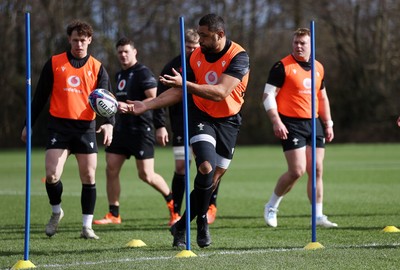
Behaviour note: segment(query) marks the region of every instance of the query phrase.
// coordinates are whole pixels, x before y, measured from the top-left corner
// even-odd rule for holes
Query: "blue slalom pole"
[[[31,59],[30,36],[30,15],[27,11],[25,14],[26,46],[26,130],[27,134],[26,139],[26,189],[25,222],[25,238],[24,255],[24,259],[26,262],[29,258],[29,250],[30,228],[30,200],[31,168]]]
[[[180,31],[181,53],[182,77],[182,85],[183,105],[184,127],[184,142],[185,164],[185,185],[186,221],[186,250],[190,250],[190,245],[191,247],[190,240],[190,178],[189,155],[190,151],[189,146],[188,118],[187,94],[186,75],[186,64],[185,41],[184,17],[180,17]]]
[[[315,92],[315,24],[312,20],[310,24],[311,40],[311,83],[312,115],[311,120],[312,118],[312,242],[316,242],[316,123]]]

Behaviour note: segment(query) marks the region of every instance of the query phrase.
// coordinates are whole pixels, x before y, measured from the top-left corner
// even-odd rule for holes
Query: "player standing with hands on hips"
[[[212,192],[218,184],[212,180],[219,180],[228,168],[233,156],[237,138],[241,124],[240,110],[243,104],[249,73],[249,56],[240,45],[226,38],[224,21],[219,15],[209,14],[200,19],[198,29],[200,47],[193,51],[188,60],[187,80],[188,103],[190,143],[195,157],[197,171],[194,181],[194,188],[190,195],[190,221],[196,218],[197,230],[197,245],[202,248],[211,245],[211,240],[207,220],[207,212]],[[148,110],[169,106],[182,100],[182,78],[179,72],[174,70],[174,75],[168,75],[160,76],[160,81],[171,88],[149,102],[132,101],[127,107],[119,108],[122,112],[140,114]],[[174,239],[173,246],[179,248],[185,248],[186,211],[180,220],[173,225],[170,229]]]
[[[310,202],[312,198],[312,151],[311,142],[312,138],[311,65],[310,53],[311,54],[310,30],[306,28],[300,28],[294,32],[292,44],[292,53],[275,64],[270,70],[269,77],[264,90],[263,103],[268,116],[273,126],[274,135],[280,139],[288,166],[288,170],[279,178],[272,195],[264,210],[264,217],[268,226],[277,227],[277,214],[279,205],[285,194],[289,192],[302,175],[307,171],[308,177],[307,191]],[[316,158],[316,209],[317,225],[324,227],[337,227],[336,223],[329,221],[323,213],[323,163],[325,151],[325,141],[330,142],[334,139],[333,125],[327,93],[324,82],[324,69],[321,63],[315,60],[316,112]]]
[[[52,209],[52,215],[45,229],[46,235],[50,237],[56,234],[59,223],[64,215],[61,205],[61,200],[63,189],[61,177],[66,160],[70,154],[74,154],[77,161],[82,185],[81,200],[83,226],[81,234],[81,238],[92,239],[98,239],[92,228],[92,224],[96,198],[95,172],[97,165],[97,151],[95,114],[88,102],[88,95],[97,88],[111,89],[109,77],[106,70],[101,63],[88,53],[88,46],[92,43],[93,29],[88,23],[77,20],[67,26],[67,34],[69,43],[71,47],[70,51],[54,56],[45,64],[41,73],[32,103],[32,125],[34,124],[38,116],[50,97],[50,116],[48,122],[48,134],[45,159],[46,179],[46,189]],[[104,132],[104,144],[109,145],[112,140],[114,117],[110,117],[96,132]],[[27,131],[25,126],[21,135],[21,139],[26,142]]]

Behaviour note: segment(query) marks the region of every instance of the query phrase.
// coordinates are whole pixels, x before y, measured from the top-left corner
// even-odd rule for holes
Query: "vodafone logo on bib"
[[[311,89],[311,79],[309,78],[305,78],[303,81],[303,86],[307,89]]]
[[[211,85],[215,85],[216,84],[218,80],[218,76],[216,72],[214,71],[210,71],[208,72],[207,72],[205,76],[205,81],[206,79],[207,84]]]
[[[81,83],[81,81],[79,77],[74,75],[75,76],[70,76],[67,81],[70,86],[75,87],[79,86]]]

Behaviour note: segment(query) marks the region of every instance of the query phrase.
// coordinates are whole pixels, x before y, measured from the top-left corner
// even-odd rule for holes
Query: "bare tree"
[[[393,122],[399,111],[399,102],[396,91],[400,81],[398,70],[400,65],[400,38],[399,25],[400,2],[395,0],[304,0],[300,1],[258,0],[160,0],[156,1],[98,0],[81,1],[77,0],[3,0],[0,6],[0,27],[2,35],[0,62],[0,97],[3,102],[3,108],[0,112],[0,147],[20,146],[19,137],[25,117],[25,45],[24,12],[31,12],[32,93],[34,92],[37,80],[44,63],[52,55],[68,49],[65,27],[73,19],[78,18],[91,22],[96,32],[89,52],[101,60],[113,78],[119,67],[115,52],[115,43],[121,36],[128,36],[134,40],[139,52],[138,59],[151,68],[157,76],[166,62],[180,52],[179,17],[184,16],[186,28],[196,27],[200,17],[208,13],[219,13],[226,22],[228,38],[240,43],[249,52],[251,69],[249,84],[242,113],[244,121],[239,143],[271,143],[275,141],[261,103],[262,91],[272,65],[290,52],[291,33],[298,27],[308,27],[311,20],[316,21],[316,56],[326,67],[326,83],[331,101],[336,130],[336,141],[394,141],[399,139]],[[34,127],[33,145],[41,145],[46,132],[46,112]]]

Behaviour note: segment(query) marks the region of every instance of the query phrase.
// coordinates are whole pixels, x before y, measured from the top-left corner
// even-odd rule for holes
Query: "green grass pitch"
[[[42,179],[44,175],[44,151],[36,148],[32,153],[31,192],[31,211],[29,259],[38,269],[246,269],[400,269],[400,233],[385,233],[381,230],[386,226],[393,225],[400,228],[400,144],[332,144],[327,146],[324,175],[324,212],[333,221],[339,223],[339,229],[317,229],[317,241],[325,247],[317,250],[304,250],[305,246],[311,242],[310,207],[306,194],[306,177],[304,176],[282,202],[278,214],[278,228],[266,227],[263,217],[263,209],[273,190],[277,179],[286,167],[281,148],[277,146],[238,146],[229,171],[223,178],[219,193],[217,219],[210,227],[213,244],[208,248],[200,249],[196,243],[195,221],[192,225],[191,251],[198,256],[189,258],[175,258],[179,252],[171,247],[172,239],[167,227],[168,213],[163,197],[149,186],[138,179],[134,159],[127,161],[121,175],[122,182],[121,207],[122,225],[92,226],[100,238],[97,242],[80,239],[81,221],[80,195],[81,187],[74,155],[69,158],[62,177],[64,188],[62,205],[65,215],[55,236],[49,239],[44,233],[44,227],[48,220],[51,211]],[[2,150],[0,156],[0,270],[10,268],[18,261],[24,259],[25,203],[25,150]],[[105,186],[105,171],[104,150],[100,148],[97,175],[97,198],[95,218],[101,218],[108,210]],[[156,148],[156,171],[163,175],[170,186],[172,176],[173,158],[171,148]],[[140,239],[146,243],[146,247],[130,248],[125,245],[132,239]],[[192,166],[191,180],[195,173]]]

